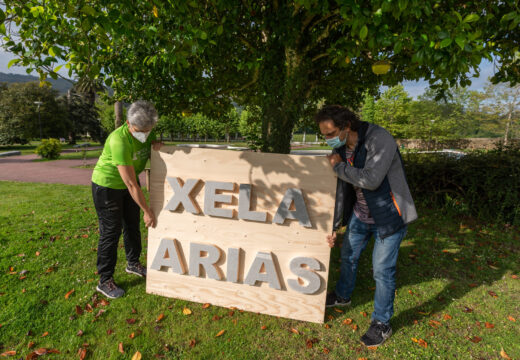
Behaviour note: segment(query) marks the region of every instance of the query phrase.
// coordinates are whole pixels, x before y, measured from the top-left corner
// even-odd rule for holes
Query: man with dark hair
[[[358,263],[361,254],[373,234],[375,240],[372,258],[374,279],[376,283],[374,306],[370,328],[360,339],[367,346],[379,346],[392,334],[390,320],[393,314],[393,305],[395,294],[395,271],[399,247],[406,233],[407,225],[418,217],[406,179],[402,159],[395,141],[391,134],[381,127],[361,121],[356,114],[344,107],[337,105],[323,107],[316,115],[315,119],[328,144],[333,148],[333,153],[327,157],[338,178],[334,216],[333,233],[326,238],[331,248],[335,245],[336,232],[343,224],[347,226],[341,250],[340,276],[335,291],[327,295],[326,307],[351,305],[350,299],[354,288]]]

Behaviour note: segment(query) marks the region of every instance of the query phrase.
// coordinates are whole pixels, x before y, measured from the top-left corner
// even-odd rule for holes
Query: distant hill
[[[13,74],[9,74],[0,72],[0,82],[12,83],[29,82],[39,81],[39,77],[29,75]],[[61,94],[66,94],[67,92],[73,85],[71,82],[59,78],[58,80],[48,79],[51,84],[53,89],[57,90]]]

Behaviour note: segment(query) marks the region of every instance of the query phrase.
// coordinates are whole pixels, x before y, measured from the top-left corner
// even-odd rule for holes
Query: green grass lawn
[[[14,151],[17,150],[21,151],[21,154],[24,155],[34,154],[37,147],[40,143],[40,141],[32,141],[27,144],[23,145],[0,145],[0,152]],[[73,145],[66,144],[62,144],[62,150],[68,149],[72,149]],[[95,142],[89,142],[91,146],[100,146],[100,144]],[[81,144],[86,143],[86,141],[78,141],[77,144]]]
[[[96,250],[98,238],[97,220],[88,186],[0,182],[0,354],[15,350],[15,359],[24,358],[37,348],[57,349],[61,353],[45,355],[41,358],[78,359],[78,349],[87,349],[87,359],[131,359],[137,350],[147,359],[345,359],[500,359],[502,348],[512,360],[520,358],[520,298],[519,229],[491,223],[484,224],[468,218],[445,214],[429,209],[420,209],[421,218],[410,227],[400,252],[394,317],[392,323],[394,334],[382,347],[372,350],[362,347],[358,339],[368,327],[373,304],[374,284],[371,275],[371,246],[363,254],[359,267],[358,279],[351,306],[342,312],[328,308],[325,326],[212,306],[204,310],[202,304],[145,294],[145,281],[124,272],[124,251],[120,248],[115,280],[128,292],[123,298],[103,304],[96,300]],[[339,249],[334,249],[331,263],[329,288],[333,287],[338,275]],[[191,315],[182,314],[185,307],[192,311]],[[117,349],[121,342],[124,354]],[[224,335],[215,336],[223,329]],[[165,318],[156,321],[162,313]]]

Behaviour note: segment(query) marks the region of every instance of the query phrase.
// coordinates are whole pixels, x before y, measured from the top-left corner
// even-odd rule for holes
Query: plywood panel
[[[249,311],[314,322],[323,322],[330,250],[325,242],[326,234],[331,233],[335,191],[335,178],[326,158],[316,157],[190,148],[164,147],[160,152],[152,151],[151,168],[151,206],[158,218],[157,228],[149,230],[148,245],[148,261],[147,292],[167,296],[228,307],[235,307]],[[181,253],[187,268],[190,256],[190,243],[212,244],[221,249],[220,259],[216,264],[224,276],[221,281],[208,278],[204,272],[198,277],[173,273],[171,269],[158,271],[150,268],[162,238],[177,239]],[[293,290],[287,283],[288,279],[298,279],[290,270],[289,263],[296,257],[310,257],[319,261],[321,269],[315,273],[321,277],[321,288],[313,294],[307,295]],[[302,191],[311,224],[309,228],[304,227],[296,220],[287,219],[283,225],[274,224],[272,220],[285,193],[290,188],[296,188]],[[232,219],[204,215],[204,188],[207,181],[234,182],[234,190],[221,193],[231,195],[231,204],[219,204],[223,208],[232,210]],[[243,282],[258,252],[272,253],[274,261],[277,266],[281,290],[271,288],[267,282],[259,282],[253,287]],[[184,182],[188,179],[201,179],[191,194],[201,212],[197,215],[184,210],[182,205],[174,211],[164,209],[174,193],[166,177],[180,178]],[[238,219],[239,184],[250,184],[252,189],[251,211],[267,212],[266,222],[260,222]],[[226,281],[228,248],[240,248],[238,283]]]

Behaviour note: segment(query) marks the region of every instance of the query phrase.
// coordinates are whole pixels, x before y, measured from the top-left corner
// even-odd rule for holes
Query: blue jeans
[[[341,251],[341,256],[340,277],[336,285],[336,294],[345,299],[349,299],[354,289],[358,262],[361,254],[366,247],[371,236],[374,235],[375,241],[372,257],[373,269],[373,277],[376,283],[374,303],[374,311],[372,314],[372,319],[388,324],[394,312],[393,305],[395,294],[395,283],[396,263],[401,242],[406,233],[406,226],[390,236],[383,239],[379,237],[376,225],[372,224],[367,224],[361,221],[353,214],[351,218],[346,232]]]

